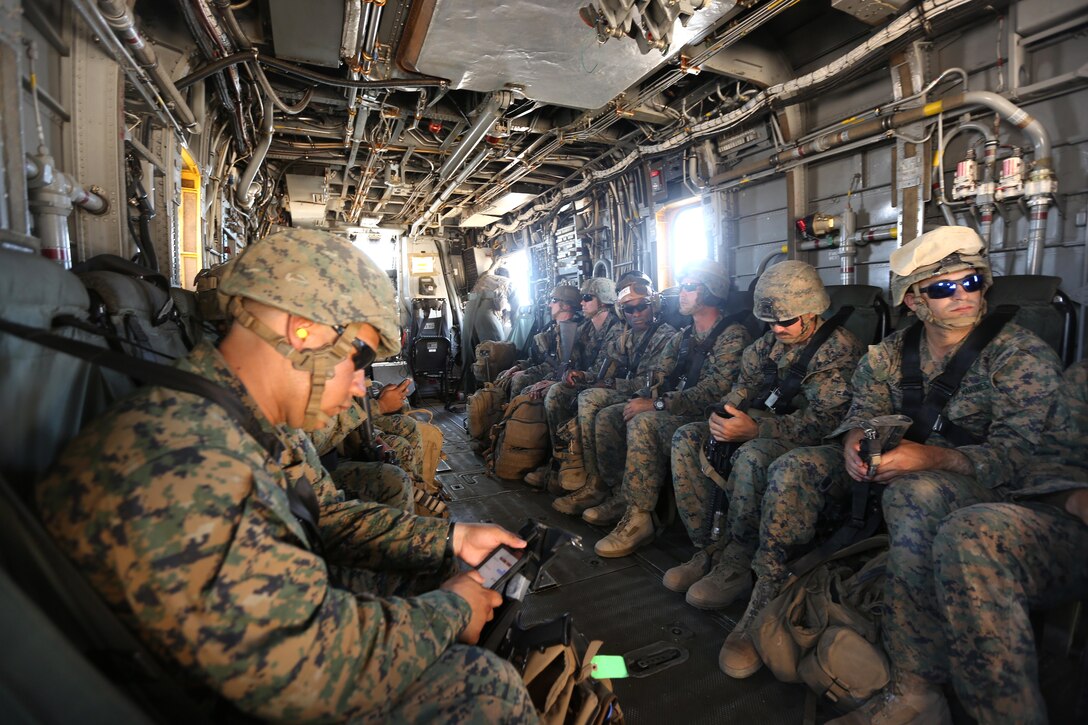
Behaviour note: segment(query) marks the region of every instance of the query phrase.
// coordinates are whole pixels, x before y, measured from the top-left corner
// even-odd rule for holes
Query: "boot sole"
[[[594,550],[597,555],[603,558],[622,558],[630,555],[639,549],[653,541],[653,535],[646,539],[635,544],[618,551],[614,550],[608,553],[602,552],[595,545]]]
[[[750,589],[746,592],[739,592],[734,596],[726,600],[710,600],[700,599],[693,597],[690,588],[687,592],[686,601],[689,605],[695,608],[706,611],[710,611],[722,609],[730,606],[745,597],[750,597],[752,589]]]
[[[763,666],[763,662],[760,661],[752,666],[741,669],[735,669],[724,665],[720,663],[720,669],[728,676],[734,679],[745,679],[750,677],[760,670]]]

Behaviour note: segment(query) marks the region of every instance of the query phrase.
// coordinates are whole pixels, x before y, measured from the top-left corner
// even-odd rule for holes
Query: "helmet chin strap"
[[[335,367],[351,355],[354,349],[353,343],[362,323],[353,323],[345,328],[344,332],[333,343],[312,349],[295,349],[286,337],[278,334],[246,310],[240,297],[232,297],[229,306],[230,313],[237,322],[271,345],[276,351],[289,360],[293,368],[311,373],[311,387],[302,427],[306,430],[315,430],[327,424],[333,419],[321,411],[321,402],[325,385],[334,375]]]
[[[949,319],[937,320],[934,316],[924,295],[916,292],[915,299],[919,303],[913,311],[917,318],[924,323],[946,330],[954,330],[974,327],[985,315],[987,307],[985,298],[981,299],[978,311],[974,314],[953,317]]]

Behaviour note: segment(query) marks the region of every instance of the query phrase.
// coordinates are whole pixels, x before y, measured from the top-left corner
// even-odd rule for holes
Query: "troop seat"
[[[855,309],[842,325],[855,335],[863,345],[876,344],[886,336],[891,328],[891,318],[889,306],[883,297],[880,288],[869,285],[825,285],[831,303],[829,309],[822,315],[825,319],[830,317],[844,306],[851,306]]]
[[[1042,275],[1007,275],[995,277],[986,297],[990,310],[998,306],[1011,304],[1020,307],[1013,319],[1016,323],[1032,331],[1055,349],[1065,367],[1075,362],[1076,346],[1076,313],[1072,301],[1059,288],[1061,277]]]
[[[452,344],[446,333],[445,321],[442,305],[437,306],[438,315],[432,315],[431,304],[434,300],[413,300],[413,319],[412,340],[409,352],[409,364],[414,376],[436,378],[439,382],[442,400],[447,405],[449,401],[448,380],[452,364]]]

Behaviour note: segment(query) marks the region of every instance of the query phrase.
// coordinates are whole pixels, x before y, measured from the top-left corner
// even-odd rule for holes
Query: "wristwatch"
[[[667,406],[665,398],[661,397],[654,399],[653,406],[656,411],[667,411]]]

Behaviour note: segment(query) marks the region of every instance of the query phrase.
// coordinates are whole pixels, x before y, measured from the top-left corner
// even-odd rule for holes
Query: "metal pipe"
[[[438,209],[461,183],[465,181],[476,169],[486,161],[491,152],[491,148],[484,148],[471,160],[463,167],[461,171],[445,188],[422,215],[411,225],[409,236],[416,236],[419,228],[431,215],[435,213]]]
[[[273,125],[274,108],[271,98],[266,94],[264,98],[264,115],[262,125],[262,136],[245,171],[239,181],[235,196],[238,206],[247,211],[251,209],[253,200],[250,188],[256,175],[263,164],[272,142],[274,132]]]
[[[184,126],[192,133],[200,133],[201,130],[189,105],[169,76],[159,63],[157,56],[152,46],[146,43],[135,26],[135,21],[126,4],[120,0],[97,0],[97,8],[116,36],[129,48],[137,63],[150,75],[158,89],[165,93]]]
[[[842,212],[842,241],[840,245],[840,285],[854,285],[856,281],[856,261],[857,253],[854,236],[856,229],[856,214],[849,206]]]
[[[452,176],[468,156],[479,144],[501,114],[509,105],[512,101],[512,95],[507,91],[499,91],[490,95],[478,109],[476,119],[471,127],[464,135],[461,142],[454,150],[439,170],[439,184],[443,183]]]

